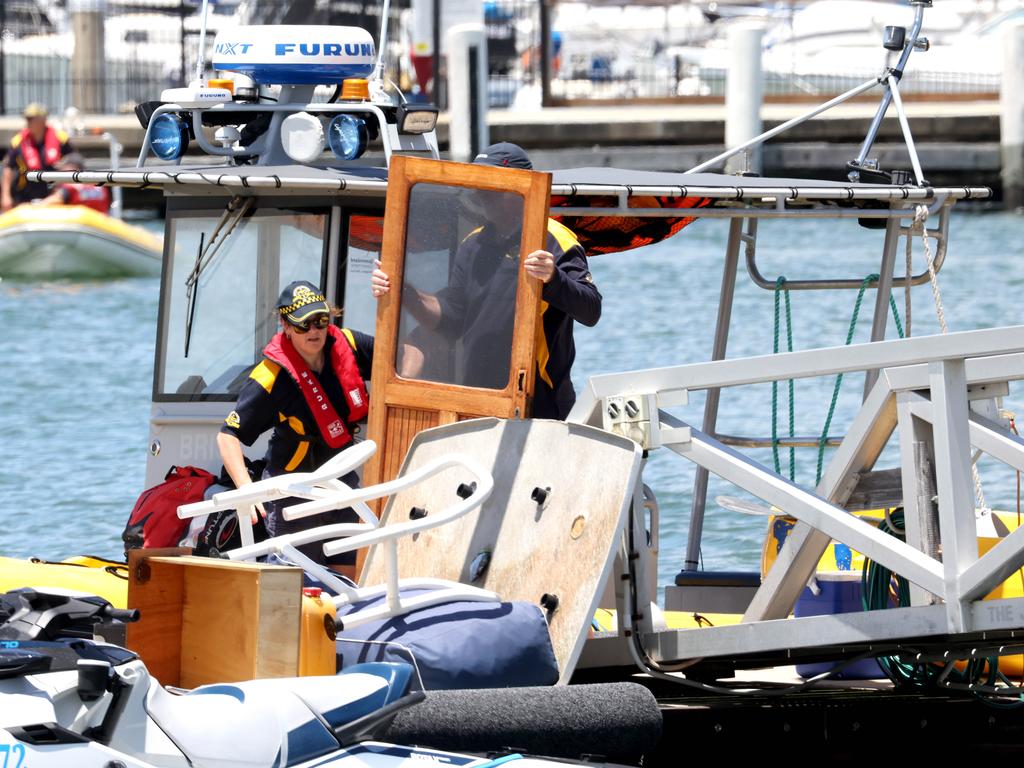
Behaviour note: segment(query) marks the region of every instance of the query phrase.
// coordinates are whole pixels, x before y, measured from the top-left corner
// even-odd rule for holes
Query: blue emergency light
[[[368,129],[364,119],[345,113],[336,115],[330,122],[327,131],[327,139],[328,145],[335,156],[342,160],[355,160],[365,152],[368,142]]]
[[[155,154],[162,160],[168,161],[180,158],[186,152],[189,142],[189,136],[187,124],[176,114],[164,113],[153,119],[150,128],[150,144]]]

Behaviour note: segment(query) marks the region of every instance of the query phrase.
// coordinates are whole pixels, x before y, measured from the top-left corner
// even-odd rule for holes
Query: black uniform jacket
[[[267,471],[271,476],[286,472],[309,471],[319,466],[345,447],[332,451],[320,437],[317,424],[297,384],[280,365],[265,359],[254,368],[239,394],[235,410],[230,413],[220,431],[234,435],[245,445],[252,445],[258,437],[269,429],[273,429],[267,454]],[[316,375],[325,393],[341,419],[348,423],[348,407],[337,377],[329,364],[325,364],[323,371]],[[345,331],[355,342],[353,348],[360,374],[364,380],[369,380],[371,374],[374,338],[356,331]],[[330,360],[330,345],[337,342],[328,335],[325,357]]]
[[[449,285],[437,295],[442,308],[438,330],[448,336],[461,336],[467,371],[465,383],[472,386],[501,388],[507,380],[507,354],[511,345],[512,317],[514,312],[519,243],[518,233],[504,239],[485,227],[467,236],[457,253]],[[533,416],[540,418],[565,418],[576,399],[569,373],[575,358],[573,321],[593,327],[600,318],[602,297],[590,274],[585,252],[571,231],[553,220],[549,220],[546,247],[554,256],[556,269],[552,279],[542,289],[542,311],[543,335],[536,350],[537,368]]]

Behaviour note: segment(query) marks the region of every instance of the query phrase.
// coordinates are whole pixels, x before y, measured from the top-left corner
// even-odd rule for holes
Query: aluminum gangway
[[[912,653],[916,661],[943,661],[999,655],[1024,647],[1024,598],[981,600],[1024,564],[1024,526],[1005,536],[988,552],[979,557],[972,466],[979,451],[1019,472],[1024,470],[1024,441],[1011,432],[998,406],[1011,383],[1024,378],[1024,326],[1006,327],[592,376],[569,419],[640,438],[647,449],[666,448],[798,520],[738,625],[678,630],[658,629],[644,599],[634,566],[626,566],[634,585],[624,596],[622,636],[630,637],[635,660],[654,674],[681,668],[695,660],[727,659],[737,666],[765,666],[765,659],[789,659],[831,648],[837,656]],[[880,372],[814,490],[803,488],[665,410],[686,403],[691,392],[862,371]],[[799,618],[788,617],[833,538],[911,582],[911,604],[905,607]],[[894,435],[898,441],[906,535],[904,542],[843,508],[860,478],[871,471]],[[636,563],[635,552],[625,551],[621,563]]]

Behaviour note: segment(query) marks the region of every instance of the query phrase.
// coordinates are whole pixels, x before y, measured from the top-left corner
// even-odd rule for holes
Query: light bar
[[[431,132],[436,126],[438,115],[438,107],[431,105],[400,105],[397,112],[397,122],[399,134],[421,134]]]

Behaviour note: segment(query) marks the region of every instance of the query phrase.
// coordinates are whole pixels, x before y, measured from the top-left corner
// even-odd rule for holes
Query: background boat
[[[25,204],[16,207],[0,216],[0,278],[39,280],[78,278],[104,278],[130,276],[157,276],[160,270],[162,244],[160,238],[141,228],[83,206]]]

